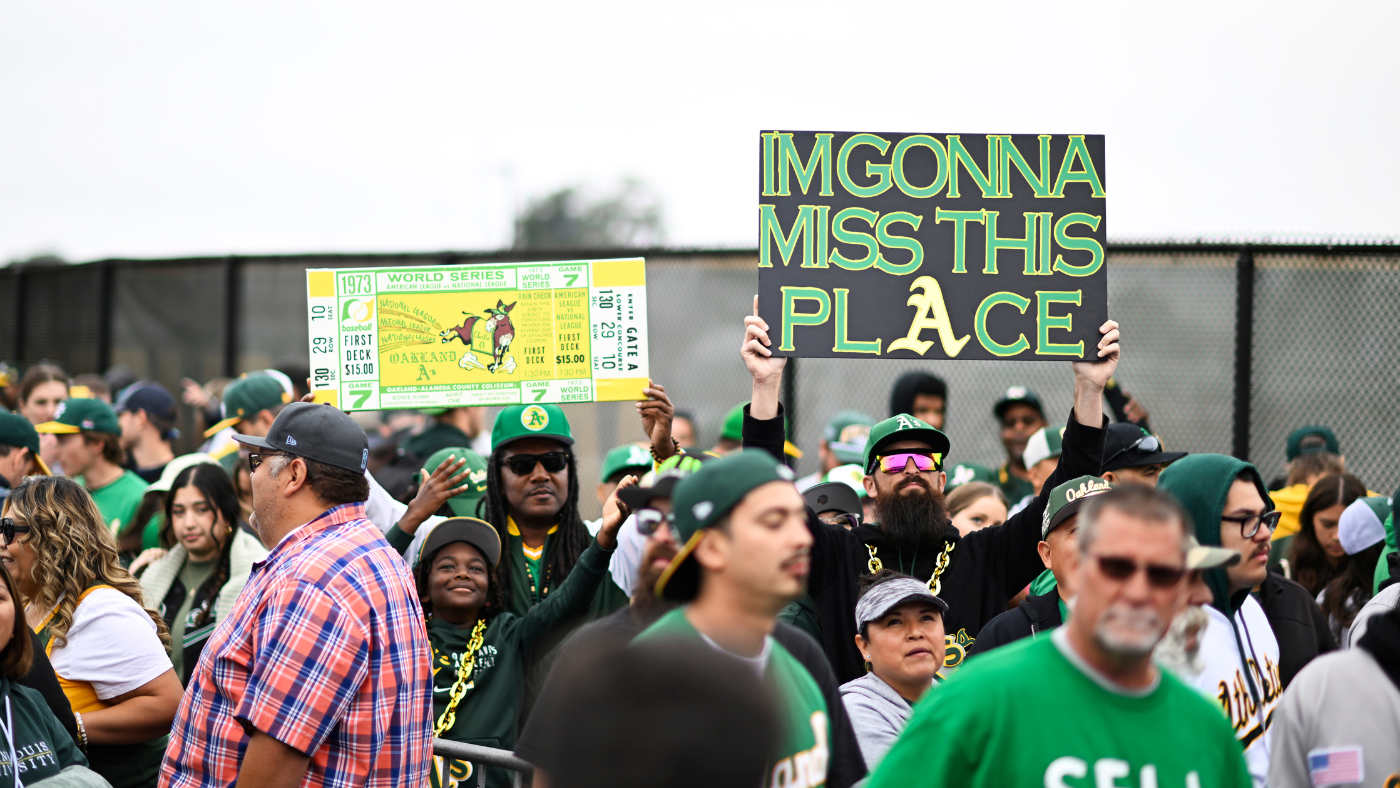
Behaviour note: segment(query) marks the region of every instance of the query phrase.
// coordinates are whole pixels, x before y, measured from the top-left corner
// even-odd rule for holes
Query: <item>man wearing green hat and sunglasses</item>
[[[932,592],[950,605],[945,617],[946,667],[957,668],[985,623],[1006,610],[1007,602],[1044,569],[1039,553],[1042,517],[1050,490],[1071,478],[1099,473],[1104,434],[1103,389],[1118,365],[1118,325],[1111,320],[1100,327],[1102,336],[1090,360],[1073,362],[1074,406],[1063,435],[1061,460],[1037,498],[1002,525],[981,529],[963,538],[951,524],[945,507],[945,462],[951,446],[945,434],[913,416],[902,413],[873,426],[864,453],[865,488],[873,502],[873,520],[849,531],[815,523],[809,595],[817,602],[823,644],[841,682],[863,676],[863,663],[854,645],[854,610],[857,577],[887,567],[926,581]],[[755,314],[747,318],[741,354],[753,379],[752,400],[743,425],[744,444],[781,454],[781,378],[786,359],[772,356],[767,323]]]

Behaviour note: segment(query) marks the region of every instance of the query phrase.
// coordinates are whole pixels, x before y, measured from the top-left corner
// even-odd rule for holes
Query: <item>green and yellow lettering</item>
[[[882,157],[889,148],[889,142],[875,134],[862,133],[853,135],[841,147],[837,161],[837,171],[840,182],[845,189],[855,196],[864,198],[877,196],[890,188],[890,164],[867,162],[865,175],[869,177],[878,177],[874,186],[858,186],[851,178],[849,172],[849,157],[855,148],[862,145],[874,146]]]
[[[1036,213],[1038,220],[1039,252],[1037,266],[1038,274],[1047,275],[1051,274],[1052,234],[1049,229],[1052,225],[1053,213],[1049,212]]]
[[[966,224],[970,222],[985,223],[986,215],[985,210],[969,211],[959,211],[945,210],[938,206],[935,215],[935,223],[951,220],[954,224],[954,265],[951,273],[966,273]]]
[[[1056,344],[1049,342],[1048,331],[1053,328],[1072,330],[1073,314],[1055,316],[1049,314],[1050,305],[1059,303],[1080,305],[1082,301],[1082,291],[1037,291],[1038,306],[1037,325],[1038,338],[1036,355],[1068,356],[1078,358],[1083,356],[1083,341],[1072,344]]]
[[[784,234],[773,205],[760,204],[761,219],[759,268],[771,267],[770,239],[776,242],[784,267],[788,265],[800,237],[802,242],[804,267],[819,267],[811,265],[814,233],[819,230],[825,236],[825,228],[813,228],[814,206],[809,205],[799,206],[799,213],[789,233]]]
[[[997,220],[999,211],[986,211],[985,234],[986,239],[984,273],[998,274],[996,253],[1002,249],[1018,251],[1024,254],[1024,272],[1027,276],[1036,274],[1035,250],[1036,242],[1037,214],[1029,212],[1024,213],[1025,233],[1024,238],[1002,238],[997,235]]]
[[[1010,186],[1012,164],[1022,174],[1032,189],[1036,198],[1052,197],[1049,187],[1050,149],[1051,135],[1039,135],[1039,175],[1033,171],[1018,149],[1014,145],[1009,135],[999,135],[999,141],[1001,161],[1000,168],[1000,197],[1013,197]]]
[[[1029,343],[1023,334],[1019,334],[1016,340],[1007,346],[992,339],[985,325],[990,311],[995,305],[1006,304],[1014,306],[1023,314],[1030,304],[1030,300],[1015,293],[1002,291],[991,294],[981,302],[975,314],[974,329],[979,341],[988,352],[1000,357],[1015,356],[1029,348]]]
[[[960,198],[958,169],[960,165],[966,170],[980,190],[984,199],[1002,196],[999,191],[1001,177],[999,171],[998,143],[995,135],[987,135],[987,163],[988,171],[985,175],[979,170],[970,153],[964,146],[958,135],[948,135],[949,167],[948,198]]]
[[[916,232],[923,217],[906,212],[900,211],[887,214],[879,219],[876,225],[876,239],[881,246],[896,249],[907,249],[911,254],[911,260],[901,264],[890,263],[881,253],[875,264],[879,269],[893,275],[904,275],[918,270],[923,261],[923,248],[917,239],[909,237],[891,235],[888,230],[890,224],[905,223],[910,225]]]
[[[1102,198],[1106,197],[1101,180],[1095,169],[1084,140],[1084,135],[1070,135],[1068,146],[1053,187],[1051,197],[1063,197],[1063,190],[1066,184],[1072,182],[1085,182],[1090,184],[1092,198]],[[1073,164],[1076,159],[1084,166],[1082,170],[1073,170]]]
[[[778,196],[789,196],[789,170],[796,172],[799,186],[803,194],[807,193],[814,175],[820,171],[821,187],[820,196],[832,196],[831,177],[831,142],[833,133],[816,133],[814,146],[806,164],[802,163],[799,152],[793,142],[791,133],[777,133],[778,145]]]
[[[814,228],[815,240],[815,253],[812,262],[804,261],[801,267],[808,268],[828,268],[829,226],[830,205],[815,206],[815,224]]]
[[[761,133],[762,143],[761,141],[763,169],[763,196],[776,196],[774,189],[774,172],[775,168],[774,141],[777,132]]]
[[[970,335],[958,339],[953,330],[940,285],[936,279],[930,276],[920,276],[911,283],[910,290],[923,290],[910,296],[906,305],[915,306],[917,311],[907,335],[892,341],[888,347],[889,351],[904,349],[924,355],[933,343],[919,338],[923,330],[937,330],[943,353],[950,358],[956,357],[969,340]],[[930,310],[934,315],[929,317]]]
[[[834,352],[880,354],[881,339],[865,341],[855,341],[848,339],[848,298],[849,290],[844,288],[838,288],[834,290],[835,296],[835,313],[836,319]]]
[[[849,218],[864,221],[874,229],[879,213],[860,207],[849,207],[836,214],[831,226],[832,234],[838,242],[858,245],[867,248],[867,256],[858,260],[852,260],[845,257],[839,249],[833,249],[828,261],[848,270],[863,270],[874,266],[880,257],[877,242],[870,234],[845,230],[844,224]]]
[[[830,318],[831,306],[829,297],[823,289],[810,287],[782,287],[783,302],[780,351],[791,352],[795,350],[793,343],[793,331],[796,326],[818,326],[823,324]],[[796,311],[796,303],[802,300],[813,300],[818,302],[818,311],[811,313],[801,313]]]
[[[1054,239],[1059,246],[1068,251],[1088,251],[1091,255],[1089,263],[1082,265],[1074,265],[1066,262],[1062,255],[1056,255],[1053,270],[1073,276],[1088,276],[1097,272],[1102,266],[1104,259],[1104,251],[1102,245],[1096,240],[1090,237],[1077,237],[1068,235],[1067,230],[1070,226],[1078,224],[1089,226],[1091,231],[1097,230],[1102,217],[1083,213],[1071,213],[1060,218],[1054,225]]]
[[[941,190],[948,180],[948,155],[942,143],[929,135],[911,135],[904,138],[895,146],[890,165],[890,171],[895,183],[902,192],[911,197],[925,198],[934,196]],[[909,149],[917,146],[929,148],[935,154],[937,166],[936,174],[930,185],[922,187],[913,186],[908,180],[904,170],[904,157]]]

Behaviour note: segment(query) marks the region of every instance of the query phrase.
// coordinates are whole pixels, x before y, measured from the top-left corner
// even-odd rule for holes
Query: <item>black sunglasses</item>
[[[638,510],[635,515],[637,531],[644,536],[649,536],[655,533],[662,524],[668,524],[672,518],[658,510],[649,508]]]
[[[1130,452],[1147,455],[1159,452],[1163,448],[1160,440],[1154,435],[1149,434],[1143,436],[1133,443],[1121,449],[1103,460],[1102,464],[1107,465],[1116,458]]]
[[[265,451],[250,454],[247,455],[250,474],[255,473],[257,469],[266,459],[274,456],[285,455],[285,452]]]
[[[1250,539],[1256,535],[1261,527],[1265,527],[1271,534],[1277,527],[1281,518],[1281,512],[1273,511],[1260,515],[1248,515],[1241,517],[1221,517],[1222,521],[1226,521],[1236,523],[1240,526],[1241,536],[1246,539]]]
[[[1111,579],[1119,581],[1128,581],[1140,570],[1145,570],[1149,584],[1157,588],[1170,588],[1179,583],[1186,574],[1187,569],[1151,564],[1140,564],[1130,559],[1105,556],[1095,556],[1101,571]]]
[[[31,530],[31,526],[17,526],[14,519],[9,517],[0,518],[0,541],[7,545],[14,542],[16,534],[27,533]]]
[[[533,471],[537,462],[543,465],[546,472],[556,473],[566,469],[568,461],[565,453],[556,451],[537,454],[517,454],[504,458],[501,464],[510,468],[513,473],[519,476],[523,476]]]

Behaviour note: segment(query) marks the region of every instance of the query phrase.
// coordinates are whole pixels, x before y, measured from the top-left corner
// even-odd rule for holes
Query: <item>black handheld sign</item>
[[[1091,357],[1098,343],[1100,325],[1107,320],[1105,160],[1103,135],[985,135],[770,131],[761,133],[759,271],[760,316],[768,322],[775,355],[802,357],[1059,360]]]

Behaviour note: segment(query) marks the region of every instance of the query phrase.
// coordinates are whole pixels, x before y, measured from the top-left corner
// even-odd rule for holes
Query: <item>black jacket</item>
[[[1007,602],[1045,569],[1036,548],[1041,539],[1041,523],[1049,492],[1058,484],[1083,475],[1098,475],[1101,462],[1104,430],[1077,424],[1072,410],[1063,436],[1060,463],[1033,502],[1002,525],[981,529],[962,538],[952,523],[945,523],[943,543],[955,545],[941,579],[940,596],[950,605],[944,621],[948,669],[959,666],[985,624],[1006,610]],[[817,605],[822,632],[822,645],[841,684],[865,675],[864,664],[854,644],[854,615],[858,577],[868,572],[869,554],[867,545],[875,547],[883,566],[924,579],[931,578],[942,549],[929,549],[906,555],[887,545],[878,524],[864,525],[850,531],[808,517],[814,536],[808,592]],[[744,406],[743,447],[763,449],[782,459],[784,435],[781,407],[777,418],[765,421],[754,419]]]
[[[1062,625],[1063,621],[1059,605],[1058,586],[1046,594],[1027,597],[1016,609],[1004,612],[994,618],[983,627],[972,647],[968,651],[968,658],[1027,637],[1037,636]]]
[[[1270,571],[1256,596],[1273,630],[1280,649],[1280,678],[1285,689],[1301,668],[1317,656],[1337,649],[1337,644],[1323,614],[1313,598],[1304,587],[1276,572]]]

